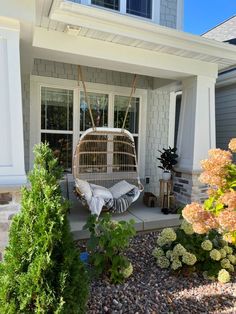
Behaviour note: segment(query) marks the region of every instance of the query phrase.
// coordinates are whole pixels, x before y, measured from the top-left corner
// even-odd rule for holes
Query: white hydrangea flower
[[[166,241],[171,242],[175,241],[177,237],[175,232],[173,228],[166,228],[162,230],[161,235],[165,240],[166,238]]]
[[[231,254],[227,255],[227,257],[232,264],[235,265],[236,263],[236,256]]]
[[[169,259],[164,256],[161,256],[157,258],[157,265],[161,268],[168,268],[170,265]]]
[[[157,239],[156,244],[157,242],[157,246],[158,244],[161,248],[162,247],[168,243],[165,238],[164,238],[161,236],[160,235]]]
[[[172,250],[168,250],[167,252],[166,250],[166,257],[169,259],[171,259],[172,255],[173,250],[172,252]]]
[[[233,265],[231,264],[230,263],[228,270],[228,271],[233,272],[235,271],[233,270],[235,270]]]
[[[229,269],[231,264],[230,265],[230,261],[226,258],[225,258],[221,260],[221,267],[225,269]]]
[[[202,249],[206,251],[211,251],[213,247],[213,245],[211,241],[210,240],[206,240],[202,242],[201,245]]]
[[[226,252],[228,254],[232,254],[233,253],[233,249],[230,247],[226,245],[226,246],[223,247],[223,248]]]
[[[222,247],[219,251],[220,251],[221,257],[222,259],[226,257],[227,253],[226,252]]]
[[[131,263],[129,263],[129,264],[126,268],[122,270],[122,275],[123,273],[124,278],[127,278],[131,276],[133,272],[133,267]]]
[[[229,272],[224,269],[221,269],[218,274],[218,281],[222,283],[226,283],[230,281],[230,276]]]
[[[183,255],[182,260],[184,264],[185,262],[185,264],[190,266],[194,265],[197,261],[197,259],[195,255],[191,253],[187,252]]]
[[[164,256],[165,253],[164,252],[161,248],[155,248],[152,253],[153,256],[157,258],[161,256]]]
[[[218,261],[221,259],[221,254],[219,250],[215,249],[214,248],[211,252],[210,250],[210,255],[211,259]]]
[[[183,220],[181,224],[180,229],[181,229],[186,233],[184,234],[191,235],[195,232],[194,231],[192,227],[192,224],[189,223],[185,220]]]
[[[181,256],[185,254],[186,253],[186,249],[180,244],[178,242],[178,245],[177,243],[173,249],[173,255],[177,256]]]
[[[171,269],[173,270],[177,270],[177,269],[182,267],[182,265],[181,261],[177,260],[174,260],[171,265]]]
[[[167,244],[169,244],[176,240],[177,237],[175,231],[171,228],[166,228],[164,229],[163,229],[160,235],[157,239],[157,244],[162,247],[163,246]]]

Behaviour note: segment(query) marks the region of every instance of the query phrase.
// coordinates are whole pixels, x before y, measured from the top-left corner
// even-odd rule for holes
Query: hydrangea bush
[[[163,230],[157,239],[157,246],[153,251],[153,255],[156,259],[157,265],[161,268],[169,268],[175,271],[179,271],[185,268],[191,269],[191,271],[201,271],[206,278],[213,279],[217,279],[222,283],[230,282],[230,273],[234,272],[234,268],[236,264],[236,248],[228,243],[223,239],[221,234],[214,230],[209,231],[207,235],[203,234],[198,234],[194,232],[192,225],[185,220],[184,219],[181,225],[176,231],[171,228],[162,229]]]
[[[216,229],[228,243],[236,244],[236,166],[233,162],[232,153],[236,151],[236,137],[229,142],[229,151],[218,149],[211,149],[209,152],[209,158],[200,162],[203,170],[199,180],[209,186],[208,192],[209,198],[205,201],[203,205],[194,202],[186,206],[183,210],[182,215],[190,224],[191,222],[194,231],[199,234],[205,234],[211,230]]]
[[[99,275],[106,275],[114,284],[122,283],[126,279],[131,276],[133,272],[133,268],[132,264],[124,253],[129,246],[131,238],[136,234],[133,220],[127,221],[116,221],[111,219],[111,215],[107,213],[103,216],[98,218],[96,215],[90,215],[84,228],[90,230],[90,238],[88,242],[88,249],[91,255],[90,259],[91,265],[93,265],[95,272]]]

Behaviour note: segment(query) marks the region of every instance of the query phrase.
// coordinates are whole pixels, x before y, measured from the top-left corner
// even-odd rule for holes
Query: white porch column
[[[204,201],[205,195],[206,187],[198,181],[198,177],[201,171],[200,161],[207,158],[209,149],[215,147],[215,79],[202,76],[198,76],[183,80],[183,91],[181,109],[180,124],[177,143],[178,151],[180,156],[178,166],[178,172],[174,187],[178,200],[185,203],[192,201]]]
[[[0,190],[9,186],[23,185],[26,181],[24,162],[23,127],[22,108],[21,83],[20,70],[19,36],[20,32],[20,25],[18,21],[0,16],[0,100],[0,152]]]
[[[19,190],[22,184],[26,183],[24,163],[23,128],[21,88],[20,63],[19,43],[20,25],[18,21],[0,16],[0,261],[2,260],[4,249],[8,242],[8,231],[11,221],[12,216],[19,210],[20,195]]]

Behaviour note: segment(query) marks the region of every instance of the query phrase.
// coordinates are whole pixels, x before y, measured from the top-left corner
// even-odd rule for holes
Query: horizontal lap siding
[[[216,146],[223,149],[227,149],[228,143],[231,138],[236,137],[236,84],[226,87],[221,88],[216,90]]]

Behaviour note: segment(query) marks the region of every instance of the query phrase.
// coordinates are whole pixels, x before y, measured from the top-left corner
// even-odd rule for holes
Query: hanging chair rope
[[[89,99],[85,83],[83,76],[82,70],[80,65],[78,65],[78,74],[79,82],[81,79],[85,96],[85,100],[88,106],[89,110],[90,118],[92,123],[92,127],[95,131],[96,128],[93,117]],[[125,115],[122,127],[122,129],[125,129],[125,126],[128,114],[131,107],[131,104],[132,98],[136,90],[137,74],[135,74],[132,82],[130,95],[129,98]]]
[[[122,129],[126,128],[125,127],[126,121],[128,114],[130,107],[131,109],[131,104],[132,98],[135,92],[136,88],[137,75],[135,74],[133,79],[132,86],[129,98],[127,107],[124,120],[123,122]]]
[[[92,127],[95,131],[96,128],[93,117],[91,108],[90,103],[88,96],[86,87],[83,76],[82,70],[80,64],[78,67],[78,76],[80,81],[81,79],[83,87],[85,96],[85,100],[88,106],[90,117],[92,123]]]

